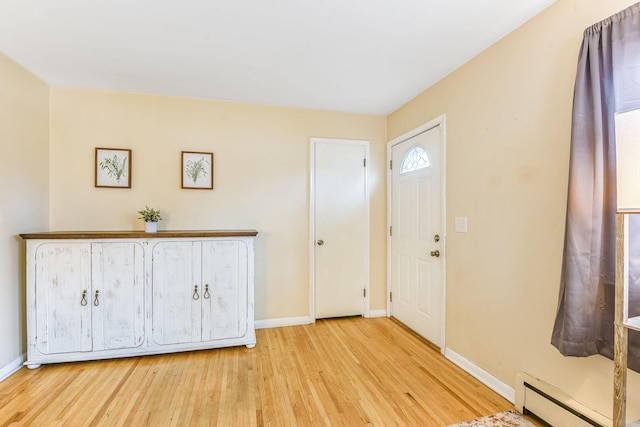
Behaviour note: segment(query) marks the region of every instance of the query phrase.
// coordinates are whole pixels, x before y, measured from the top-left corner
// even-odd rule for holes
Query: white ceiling
[[[182,96],[384,115],[393,111],[551,4],[554,0],[170,0],[0,0],[0,50],[52,86],[97,89]]]

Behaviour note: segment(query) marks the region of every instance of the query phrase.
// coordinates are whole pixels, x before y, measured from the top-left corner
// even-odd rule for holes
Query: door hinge
[[[364,158],[363,161],[363,167],[366,167],[366,158]]]
[[[389,297],[389,301],[392,302],[393,300],[392,292],[390,292]]]
[[[392,170],[392,160],[390,160],[389,163],[389,169]]]
[[[367,288],[363,289],[363,297],[367,298],[366,297],[366,289]]]
[[[390,226],[389,229],[389,235],[392,236],[392,226]]]

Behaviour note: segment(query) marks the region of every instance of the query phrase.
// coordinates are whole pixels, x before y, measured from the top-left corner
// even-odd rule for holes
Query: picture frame
[[[213,176],[214,170],[213,166],[214,154],[210,152],[182,151],[181,154],[181,189],[198,189],[209,190],[213,189]]]
[[[118,188],[131,188],[132,160],[132,149],[108,148],[95,147],[95,187]]]

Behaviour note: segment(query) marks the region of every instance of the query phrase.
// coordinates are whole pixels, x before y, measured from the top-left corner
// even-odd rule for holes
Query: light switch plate
[[[466,233],[467,231],[467,217],[455,217],[455,232],[459,232]]]

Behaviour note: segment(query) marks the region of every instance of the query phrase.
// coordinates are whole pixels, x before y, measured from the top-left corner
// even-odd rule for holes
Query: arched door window
[[[400,174],[406,173],[429,167],[431,166],[429,157],[427,152],[421,147],[414,147],[407,152],[404,157],[402,163],[401,167]]]

